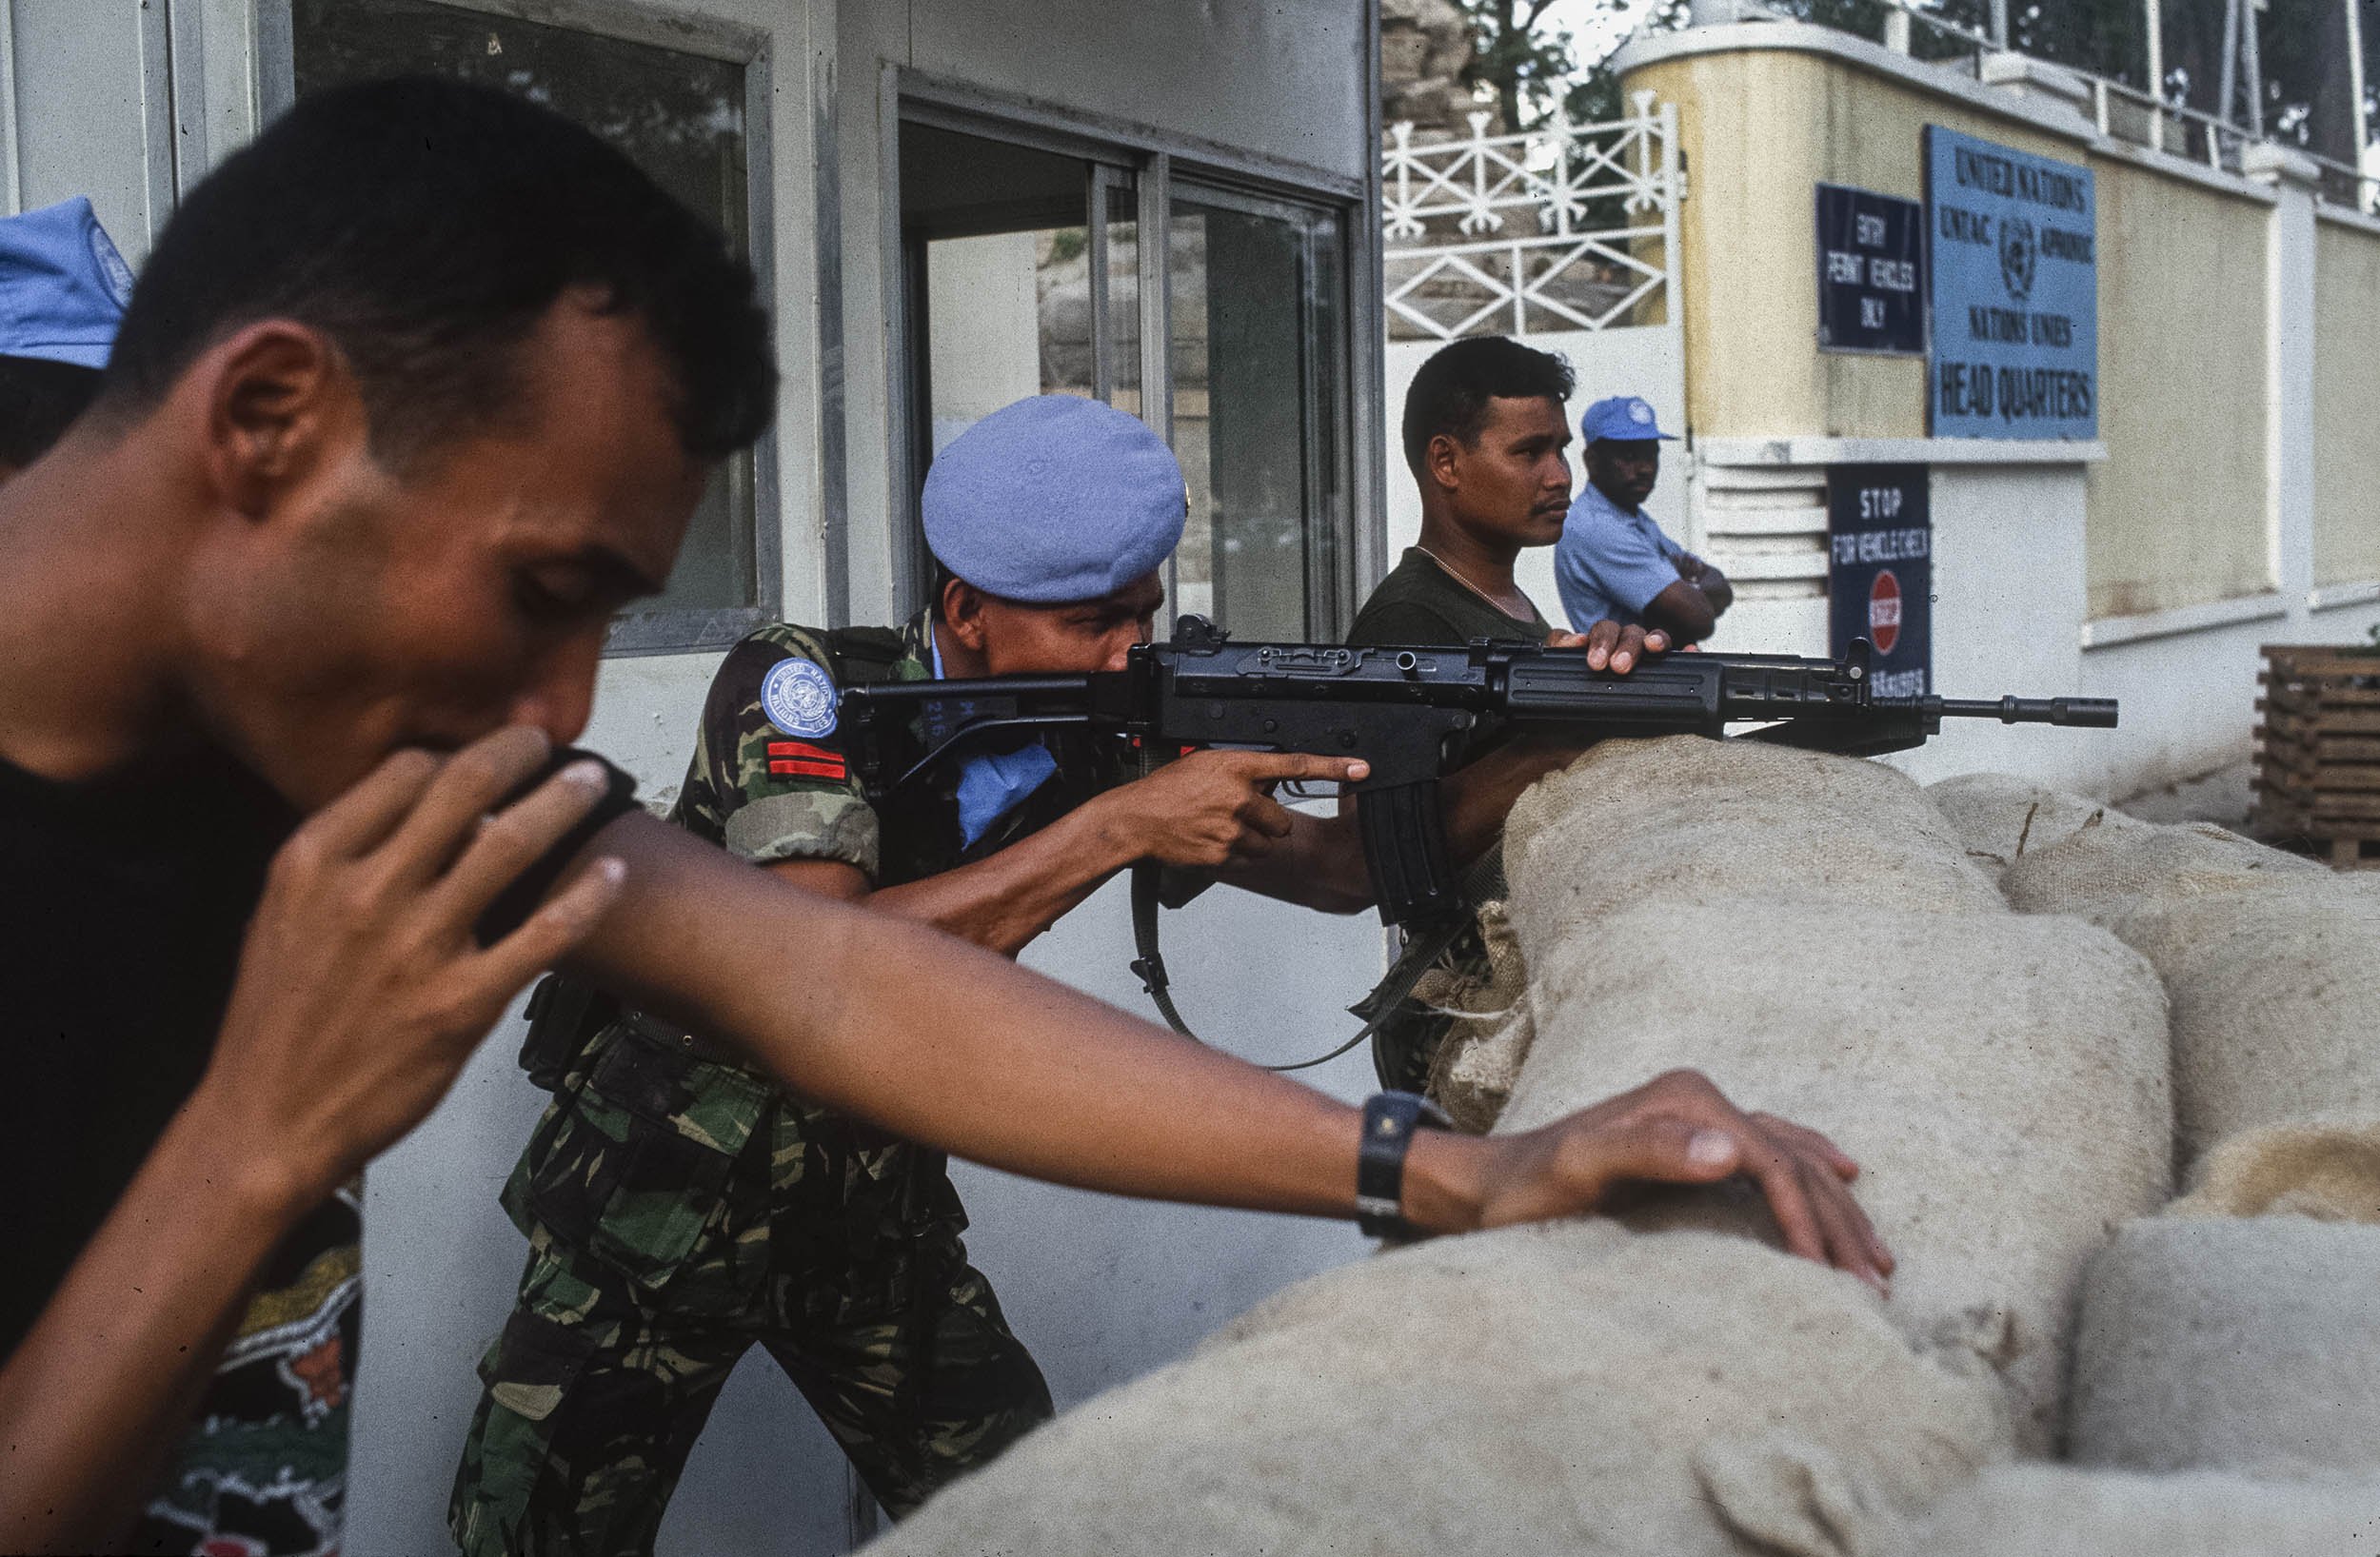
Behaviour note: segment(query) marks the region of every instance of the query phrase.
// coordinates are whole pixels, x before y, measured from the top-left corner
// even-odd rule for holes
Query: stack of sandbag
[[[2305,870],[2268,870],[2230,890],[2149,899],[2114,920],[2115,933],[2145,955],[2163,976],[2171,997],[2178,1150],[2184,1162],[2241,1133],[2297,1126],[2380,1124],[2380,878],[2340,877],[2276,851],[2259,851]]]
[[[1501,900],[1481,904],[1478,916],[1478,934],[1485,952],[1485,974],[1472,966],[1433,968],[1415,983],[1411,999],[1449,1016],[1448,1027],[1433,1057],[1427,1091],[1465,1132],[1485,1133],[1507,1101],[1534,1034],[1527,1001],[1527,970]]]
[[[1969,858],[1994,880],[2027,852],[2046,851],[2075,834],[2103,827],[2119,832],[2150,826],[2109,805],[1999,773],[1975,773],[1941,780],[1926,787],[1926,797],[1938,808],[1964,845]]]
[[[1511,913],[1530,973],[1537,1038],[1498,1130],[1527,1130],[1588,1099],[1683,1065],[1705,1070],[1731,1097],[1824,1131],[1864,1165],[1857,1195],[1900,1260],[1890,1311],[1914,1339],[1970,1347],[2005,1373],[2023,1447],[2043,1453],[2056,1443],[2073,1296],[2086,1261],[2115,1227],[2162,1204],[2170,1190],[2170,1107],[2164,995],[2140,957],[2107,934],[2073,920],[2012,915],[1925,796],[1904,776],[1878,764],[1743,742],[1611,742],[1524,796],[1506,831]],[[1774,1237],[1764,1205],[1740,1186],[1657,1194],[1627,1213],[1637,1227],[1696,1226]]]
[[[2218,1473],[2150,1475],[2029,1465],[1993,1467],[1951,1493],[1891,1551],[1897,1557],[2369,1557],[2380,1547],[2380,1480],[2290,1485]]]
[[[2288,1215],[2223,1217],[2168,1215],[2133,1222],[2092,1263],[2080,1313],[2071,1433],[2071,1456],[2078,1463],[2139,1471],[2214,1470],[2281,1480],[2356,1475],[2380,1481],[2380,1226]]]
[[[1537,881],[1565,895],[1564,915],[1593,919],[1617,918],[1645,903],[1759,898],[1902,908],[1929,914],[1998,910],[1991,877],[1968,861],[1949,823],[1907,779],[1880,766],[1756,742],[1716,742],[1685,736],[1664,741],[1605,741],[1560,778],[1537,787],[1515,816],[1550,805],[1577,808],[1593,838],[1594,872],[1537,871]],[[1429,1092],[1465,1129],[1486,1129],[1508,1100],[1534,1036],[1525,954],[1513,943],[1508,903],[1498,902],[1482,916],[1496,977],[1487,989],[1425,978],[1415,998],[1458,1015],[1437,1055]],[[1506,831],[1507,875],[1515,846],[1537,833],[1526,821]],[[1847,832],[1842,818],[1868,816],[1866,828]]]
[[[929,1557],[1366,1553],[1368,1557],[1500,1551],[1620,1557],[1720,1557],[1737,1552],[1866,1557],[1939,1494],[2007,1451],[1996,1387],[1916,1355],[1854,1279],[1738,1239],[1686,1232],[1640,1237],[1600,1221],[1438,1239],[1306,1281],[1246,1315],[1192,1356],[1078,1408],[929,1503],[867,1552]]]
[[[1999,884],[2012,907],[2026,913],[2074,915],[2108,926],[2145,903],[2230,894],[2289,877],[2325,877],[2324,868],[2308,859],[2272,849],[2211,823],[2198,822],[2170,825],[2137,824],[2077,829],[2056,845],[2030,850],[2003,872]]]
[[[1815,908],[1865,906],[1934,914],[1997,913],[2005,907],[1990,879],[1966,858],[1965,845],[1917,785],[1882,764],[1754,741],[1677,738],[1607,741],[1525,793],[1507,819],[1504,858],[1512,892],[1506,908],[1519,928],[1525,955],[1551,921],[1606,923],[1652,903],[1791,902]]]

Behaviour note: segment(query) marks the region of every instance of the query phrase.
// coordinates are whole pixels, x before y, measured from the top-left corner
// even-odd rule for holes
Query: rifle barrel
[[[2073,727],[2116,728],[2118,721],[2118,704],[2115,700],[2078,698],[2032,699],[2006,697],[1996,700],[1941,699],[1939,707],[1943,717],[1992,718],[2006,723],[2038,723]]]

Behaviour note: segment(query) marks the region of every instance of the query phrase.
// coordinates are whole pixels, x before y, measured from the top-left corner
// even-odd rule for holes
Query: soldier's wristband
[[[1359,1229],[1367,1236],[1406,1241],[1421,1234],[1404,1219],[1402,1199],[1404,1165],[1415,1131],[1425,1128],[1451,1128],[1451,1119],[1434,1104],[1417,1094],[1391,1091],[1375,1094],[1364,1105],[1358,1168],[1357,1197]]]

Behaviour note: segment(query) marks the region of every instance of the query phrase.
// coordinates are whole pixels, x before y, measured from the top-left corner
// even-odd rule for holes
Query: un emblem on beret
[[[785,735],[804,739],[816,739],[832,733],[837,727],[837,690],[823,668],[806,659],[793,658],[780,661],[767,673],[761,690],[762,709],[771,723]]]
[[[1628,413],[1632,421],[1638,424],[1650,424],[1654,420],[1654,412],[1647,403],[1639,400],[1630,402]]]

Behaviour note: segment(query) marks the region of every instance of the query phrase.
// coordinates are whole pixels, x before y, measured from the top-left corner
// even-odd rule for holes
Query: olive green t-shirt
[[[1347,638],[1350,644],[1462,644],[1480,638],[1543,643],[1552,627],[1533,606],[1529,620],[1517,619],[1495,606],[1418,548],[1407,548],[1398,567],[1385,578],[1361,607]]]

